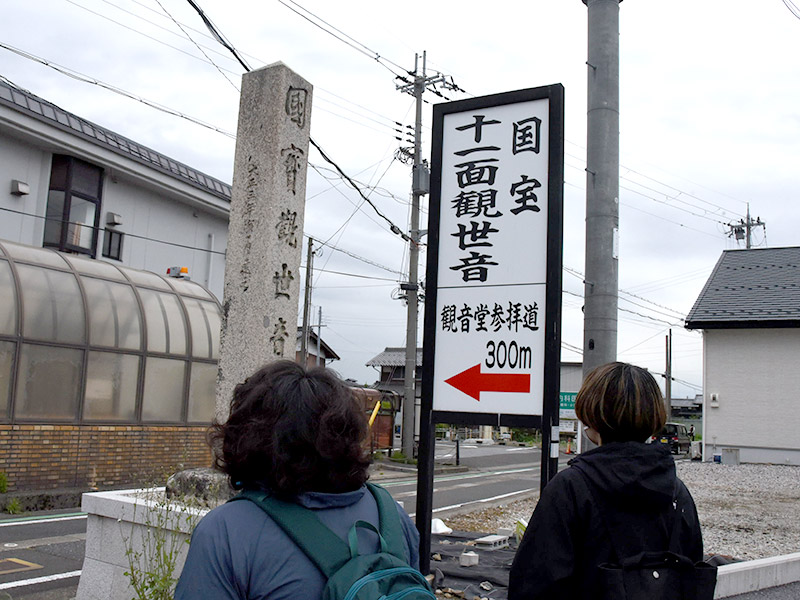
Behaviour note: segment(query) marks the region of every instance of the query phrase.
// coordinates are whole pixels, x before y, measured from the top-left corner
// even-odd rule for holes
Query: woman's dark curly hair
[[[341,493],[358,489],[368,479],[369,455],[363,443],[367,433],[366,415],[357,404],[350,389],[331,371],[321,368],[307,369],[287,359],[267,364],[234,388],[229,419],[224,423],[214,422],[209,431],[209,440],[215,451],[216,466],[228,474],[234,488],[263,488],[286,500],[308,491]]]

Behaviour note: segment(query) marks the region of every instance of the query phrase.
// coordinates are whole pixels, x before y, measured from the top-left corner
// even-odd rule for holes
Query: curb
[[[417,467],[413,465],[405,465],[401,463],[394,463],[390,461],[383,461],[379,463],[373,463],[372,469],[381,470],[387,470],[416,476],[417,472]],[[459,473],[468,472],[471,468],[464,466],[436,465],[433,471],[435,475],[446,473]]]
[[[723,598],[783,585],[800,581],[800,552],[796,553],[723,565],[718,568],[718,578],[714,598]]]

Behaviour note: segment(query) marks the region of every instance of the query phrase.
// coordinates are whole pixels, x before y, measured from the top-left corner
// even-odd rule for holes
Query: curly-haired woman
[[[677,478],[675,466],[668,446],[644,443],[663,426],[666,416],[662,395],[656,382],[646,370],[629,364],[616,362],[598,367],[587,376],[576,398],[575,413],[586,426],[587,437],[599,446],[570,461],[570,467],[557,474],[545,488],[532,516],[511,568],[508,596],[510,600],[596,600],[602,597],[600,566],[645,552],[667,551],[674,536],[674,551],[696,562],[702,559],[703,550],[701,532],[694,501],[684,484]]]
[[[378,526],[378,507],[365,486],[368,477],[369,455],[363,443],[367,432],[366,418],[348,389],[331,371],[319,368],[306,371],[300,364],[280,360],[263,367],[235,388],[228,421],[213,424],[209,438],[216,450],[217,466],[227,473],[234,488],[263,490],[278,498],[312,509],[321,522],[344,540],[355,521],[363,520]],[[251,599],[290,600],[320,598],[327,579],[266,513],[252,502],[229,502],[209,512],[195,528],[184,569],[176,590],[175,599],[247,600]],[[408,563],[418,569],[418,534],[408,515],[398,506]],[[376,533],[359,527],[358,532],[360,551],[377,552],[379,543]]]

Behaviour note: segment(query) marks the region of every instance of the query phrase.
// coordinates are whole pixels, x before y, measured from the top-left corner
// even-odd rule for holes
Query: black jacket
[[[674,462],[668,448],[659,444],[624,442],[600,446],[571,460],[569,468],[557,474],[543,491],[515,557],[510,575],[508,600],[579,600],[596,598],[597,565],[647,551],[667,550],[674,516],[681,517],[678,551],[696,562],[702,559],[702,538],[695,505],[685,485],[677,479]],[[618,557],[611,546],[608,527],[613,527],[615,541],[625,556]],[[672,508],[677,490],[677,511]]]

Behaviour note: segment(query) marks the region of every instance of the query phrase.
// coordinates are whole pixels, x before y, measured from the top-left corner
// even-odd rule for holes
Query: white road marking
[[[78,516],[59,517],[30,520],[23,520],[8,522],[0,522],[0,527],[5,527],[30,524],[49,523],[61,521],[77,520],[82,519],[88,519],[86,514]]]
[[[0,584],[0,590],[9,589],[54,581],[71,578],[78,577],[81,575],[81,570],[75,571],[64,573],[60,573],[51,575],[5,583]]]
[[[538,490],[540,488],[530,488],[500,495],[488,498],[481,499],[462,503],[443,507],[433,509],[431,513],[435,513],[460,508],[472,504],[481,503],[485,503],[506,498],[520,494],[531,492]],[[411,518],[415,517],[416,513],[408,513]]]

